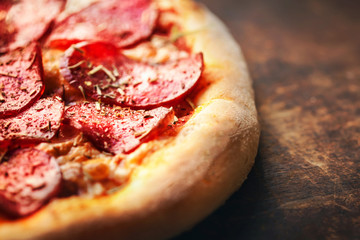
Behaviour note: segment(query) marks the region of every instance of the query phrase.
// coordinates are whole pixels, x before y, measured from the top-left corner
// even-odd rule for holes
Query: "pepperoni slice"
[[[70,16],[56,26],[49,39],[50,46],[64,49],[68,48],[71,44],[86,40],[102,40],[111,42],[120,47],[124,47],[135,44],[137,42],[150,36],[155,26],[158,15],[158,12],[152,4],[151,0],[109,0],[107,1],[101,1],[86,8]]]
[[[22,50],[14,51],[0,57],[0,118],[2,118],[16,115],[28,107],[40,97],[44,90],[43,74],[41,50],[38,45],[33,44]]]
[[[191,91],[199,79],[203,69],[203,58],[201,53],[162,64],[152,65],[145,63],[132,60],[119,53],[113,45],[96,42],[94,43],[81,43],[74,47],[70,47],[66,52],[60,64],[61,73],[73,86],[78,87],[89,97],[96,100],[100,99],[104,102],[124,106],[139,108],[150,108],[167,104],[173,104],[183,98]]]
[[[0,1],[0,9],[3,10],[0,19],[0,52],[4,52],[25,46],[29,43],[35,40],[39,40],[47,30],[54,19],[58,15],[65,5],[65,0],[21,0],[17,1],[11,0],[6,0],[4,1]]]
[[[35,142],[50,140],[57,132],[60,126],[60,122],[64,112],[64,104],[59,97],[51,97],[53,98],[40,99],[30,108],[14,117],[4,119],[0,119],[0,145],[7,145],[12,142],[18,142],[22,143]]]
[[[147,141],[155,137],[170,124],[172,123],[174,116],[173,110],[168,108],[160,107],[149,111],[141,110],[130,110],[129,108],[113,107],[106,105],[95,103],[82,103],[68,108],[65,114],[65,120],[72,126],[80,130],[98,147],[115,154],[130,152],[140,145],[140,143]]]
[[[61,174],[60,169],[56,161],[53,157],[42,151],[32,148],[28,148],[15,151],[9,156],[9,160],[0,164],[0,206],[2,210],[13,216],[19,217],[28,215],[34,212],[43,206],[46,202],[57,194],[60,188],[61,178]]]

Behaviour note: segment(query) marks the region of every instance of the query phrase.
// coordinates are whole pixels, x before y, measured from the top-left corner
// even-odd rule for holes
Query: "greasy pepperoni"
[[[152,0],[109,0],[107,1],[101,1],[86,8],[70,16],[56,26],[49,39],[50,46],[64,49],[77,42],[85,40],[103,40],[111,42],[119,47],[123,47],[131,45],[150,36],[155,26],[158,14],[157,10],[152,4]]]
[[[8,156],[9,160],[1,163],[0,168],[0,206],[2,210],[13,216],[19,217],[28,215],[34,212],[43,206],[46,202],[57,194],[60,188],[61,176],[60,169],[56,161],[53,157],[42,151],[32,148],[23,149],[17,150]]]
[[[60,63],[61,73],[73,86],[78,87],[89,97],[96,100],[99,99],[104,102],[124,106],[139,108],[150,108],[162,105],[175,103],[186,96],[193,88],[199,79],[203,69],[203,58],[201,53],[161,64],[153,65],[132,60],[117,52],[116,48],[109,44],[97,42],[93,43],[80,43],[75,47],[69,47]]]
[[[13,142],[28,143],[50,140],[57,132],[60,126],[60,122],[64,112],[64,104],[59,97],[52,97],[38,100],[33,106],[16,116],[4,119],[0,119],[0,145],[7,145]]]
[[[41,52],[39,46],[35,44],[32,44],[24,49],[14,51],[0,57],[0,118],[2,118],[16,115],[23,110],[28,107],[39,98],[44,90],[43,73]]]
[[[98,147],[115,154],[130,152],[140,145],[140,143],[147,141],[159,135],[168,125],[172,123],[174,116],[173,110],[168,108],[160,107],[149,111],[141,110],[130,110],[129,108],[113,107],[106,105],[102,105],[95,103],[82,103],[68,108],[65,114],[65,120],[72,126],[80,130]]]
[[[0,9],[2,10],[0,18],[0,52],[4,52],[25,46],[32,41],[40,39],[47,30],[52,22],[63,8],[65,4],[65,0],[21,0],[17,1],[11,0],[7,0],[3,1],[0,1]]]

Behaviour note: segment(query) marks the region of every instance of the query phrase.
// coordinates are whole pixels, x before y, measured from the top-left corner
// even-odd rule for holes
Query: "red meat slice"
[[[158,15],[158,11],[152,4],[151,0],[110,0],[106,1],[101,1],[86,8],[81,11],[71,15],[63,21],[56,25],[48,41],[51,47],[66,49],[72,44],[85,40],[98,40],[111,42],[118,47],[124,47],[135,44],[137,42],[150,36],[155,26]]]
[[[60,64],[61,73],[67,81],[74,86],[80,88],[89,97],[96,100],[100,99],[104,102],[124,106],[139,108],[150,108],[168,104],[174,104],[185,97],[193,88],[200,78],[203,68],[203,58],[201,53],[184,58],[162,64],[152,65],[145,63],[132,60],[126,57],[116,50],[113,45],[97,42],[95,43],[79,43],[76,47],[71,47],[66,51],[65,55]]]
[[[60,122],[64,112],[64,104],[59,97],[51,97],[53,98],[40,99],[30,108],[16,116],[4,119],[0,119],[0,145],[7,145],[11,143],[30,143],[50,140],[53,136],[54,137],[60,126]]]
[[[45,33],[55,18],[61,11],[65,5],[65,0],[21,0],[17,1],[11,0],[2,0],[0,3],[0,8],[3,14],[0,18],[0,52],[4,52],[25,46],[29,43],[35,40],[39,40]]]
[[[57,194],[60,188],[61,178],[61,174],[60,169],[56,161],[53,157],[42,151],[32,148],[28,148],[15,151],[9,156],[9,160],[1,163],[0,168],[0,208],[4,211],[13,216],[19,217],[28,215],[34,212],[43,206],[46,202]]]
[[[32,44],[25,49],[14,51],[0,57],[0,118],[3,118],[16,115],[32,104],[38,99],[39,99],[44,90],[43,74],[41,50],[36,44]]]
[[[166,129],[168,125],[172,123],[174,116],[173,110],[168,108],[160,107],[149,111],[141,110],[130,110],[129,108],[113,107],[106,105],[86,102],[68,108],[65,114],[65,120],[72,126],[80,130],[98,147],[115,154],[130,152],[140,145],[140,143],[147,141],[159,135],[162,131]]]

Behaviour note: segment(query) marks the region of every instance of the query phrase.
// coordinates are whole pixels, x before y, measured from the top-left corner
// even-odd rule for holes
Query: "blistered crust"
[[[257,149],[259,134],[259,129],[250,78],[247,72],[246,65],[239,48],[225,28],[218,19],[202,7],[185,0],[169,1],[157,0],[162,3],[174,4],[180,15],[184,31],[196,30],[196,34],[190,34],[186,37],[194,52],[203,51],[206,66],[204,76],[213,83],[203,92],[195,98],[196,110],[194,115],[175,138],[162,148],[144,159],[144,163],[136,169],[125,187],[113,195],[94,199],[75,197],[54,200],[42,210],[29,218],[15,222],[1,224],[0,231],[1,239],[148,239],[160,239],[167,238],[188,229],[209,214],[226,200],[244,181],[253,164]]]

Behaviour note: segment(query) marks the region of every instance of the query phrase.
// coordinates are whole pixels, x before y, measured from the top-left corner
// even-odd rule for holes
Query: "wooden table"
[[[201,0],[214,12],[224,20],[243,49],[253,79],[262,132],[256,164],[242,188],[229,199],[226,204],[192,230],[180,236],[175,240],[202,239],[360,239],[360,12],[360,1],[311,0]]]

